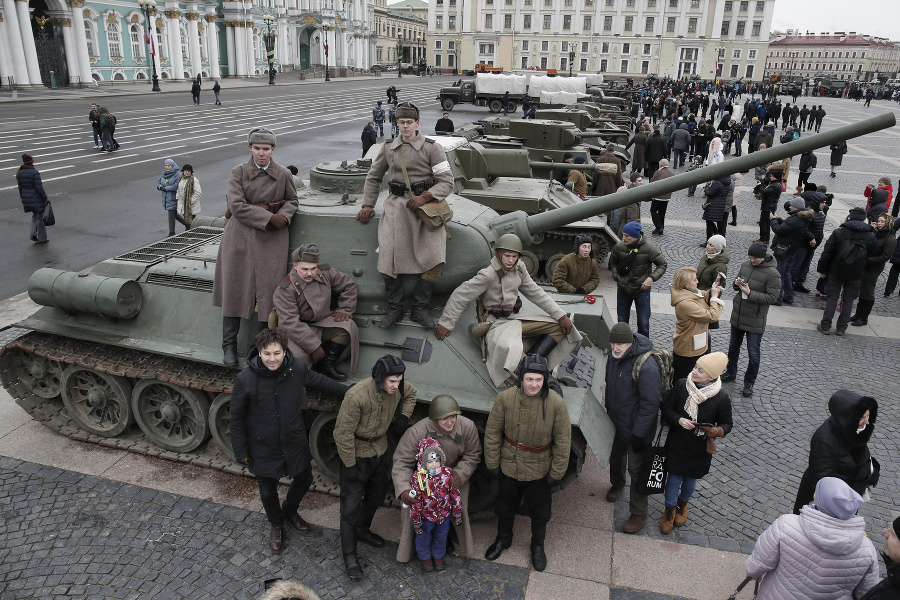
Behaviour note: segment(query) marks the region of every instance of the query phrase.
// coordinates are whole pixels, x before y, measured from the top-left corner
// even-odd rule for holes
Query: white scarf
[[[721,388],[721,379],[717,378],[702,388],[698,388],[689,376],[686,380],[686,387],[688,392],[688,396],[684,408],[693,422],[697,420],[699,405],[720,392]]]

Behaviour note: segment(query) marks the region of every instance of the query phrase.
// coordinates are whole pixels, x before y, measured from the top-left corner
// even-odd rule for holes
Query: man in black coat
[[[235,459],[239,464],[246,465],[257,478],[262,503],[271,526],[269,547],[279,553],[284,547],[284,520],[300,531],[308,531],[308,525],[297,512],[301,501],[312,483],[311,454],[302,411],[305,403],[305,387],[310,387],[341,399],[349,388],[307,368],[303,361],[294,361],[285,335],[277,330],[264,329],[255,337],[255,347],[248,358],[248,366],[235,379],[230,406],[230,428]],[[277,486],[280,478],[285,476],[293,478],[283,505],[279,503]]]
[[[753,241],[762,242],[768,245],[770,240],[770,232],[771,220],[770,216],[777,208],[782,191],[782,184],[781,179],[783,171],[776,169],[767,171],[760,183],[755,187],[754,191],[760,199],[760,238]]]
[[[362,149],[362,156],[364,157],[371,147],[373,145],[377,142],[377,134],[374,127],[374,122],[370,120],[364,128],[361,135]]]
[[[771,227],[776,236],[772,246],[776,253],[778,271],[782,276],[782,290],[775,305],[780,305],[784,302],[792,305],[794,296],[793,274],[805,256],[806,249],[814,238],[808,229],[813,217],[814,211],[806,208],[806,201],[802,198],[796,196],[786,203],[785,208],[790,212],[786,220],[776,216],[774,212],[770,213]],[[778,257],[778,246],[787,247],[783,255]]]
[[[435,126],[435,133],[452,133],[454,130],[454,126],[453,121],[449,117],[449,112],[444,112],[441,119],[438,120]]]
[[[646,165],[644,172],[644,176],[648,179],[652,178],[659,166],[660,161],[667,158],[668,154],[668,147],[664,138],[661,134],[659,125],[655,125],[653,133],[645,143]]]

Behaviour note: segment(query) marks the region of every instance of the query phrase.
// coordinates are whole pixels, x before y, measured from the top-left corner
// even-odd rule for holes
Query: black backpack
[[[842,241],[838,247],[835,257],[835,266],[834,271],[837,276],[846,280],[852,280],[860,278],[867,264],[868,252],[868,248],[865,242],[857,235],[855,234],[847,240]]]

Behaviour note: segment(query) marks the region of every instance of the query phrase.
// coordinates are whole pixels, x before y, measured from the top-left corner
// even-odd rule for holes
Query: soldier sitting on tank
[[[358,358],[359,346],[357,326],[351,318],[356,309],[358,292],[356,283],[347,275],[325,264],[319,264],[320,251],[316,244],[303,244],[292,253],[293,268],[275,290],[273,300],[280,330],[287,334],[291,352],[319,372],[338,381],[346,381],[347,375],[334,367],[348,352],[351,358],[350,371],[355,372]],[[332,299],[336,296],[337,308],[332,310]]]
[[[375,124],[375,128],[378,132],[378,135],[384,137],[383,129],[383,125],[385,120],[385,112],[382,106],[382,101],[378,100],[375,109],[374,107],[372,112],[373,116],[373,120]]]
[[[525,345],[523,338],[537,338],[528,353],[546,357],[554,369],[569,354],[581,337],[566,314],[549,295],[533,281],[525,266],[519,259],[522,252],[521,240],[515,234],[503,234],[495,244],[495,255],[490,264],[456,289],[448,300],[435,332],[437,339],[442,340],[450,335],[460,316],[471,301],[478,299],[479,324],[472,334],[486,337],[488,372],[495,386],[500,387],[515,379],[516,370],[524,353]],[[518,313],[521,305],[520,293],[548,314]]]
[[[429,329],[435,325],[428,311],[428,304],[445,262],[447,233],[444,227],[430,232],[415,211],[424,204],[445,198],[453,190],[453,176],[444,151],[441,146],[426,138],[417,130],[419,123],[419,110],[416,105],[406,102],[397,107],[397,118],[401,133],[399,138],[383,145],[368,173],[365,184],[363,205],[356,218],[365,225],[375,214],[375,206],[385,174],[389,176],[389,191],[378,227],[378,271],[384,276],[388,309],[378,327],[388,330],[404,317],[402,274],[416,278],[410,319]]]
[[[574,242],[574,252],[567,255],[560,260],[553,273],[553,284],[559,292],[585,295],[591,293],[599,285],[599,275],[597,262],[593,258],[593,245],[591,235],[577,235]]]

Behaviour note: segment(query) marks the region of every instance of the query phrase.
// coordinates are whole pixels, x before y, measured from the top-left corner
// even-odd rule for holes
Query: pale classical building
[[[675,78],[690,75],[712,80],[715,76],[761,80],[775,0],[432,0],[429,4],[429,63],[439,67],[469,69],[482,62],[507,69],[537,67],[584,73],[600,73],[617,78],[638,77],[651,73]],[[574,54],[574,63],[570,65],[570,53]]]
[[[305,0],[189,1],[159,0],[149,22],[157,49],[154,62],[160,79],[188,79],[196,77],[246,76],[265,73],[268,67],[263,37],[267,30],[264,15],[275,17],[270,27],[276,31],[275,63],[279,70],[307,68],[325,63],[324,44],[328,41],[330,66],[367,68],[372,64],[375,0]],[[0,82],[7,85],[11,78],[17,85],[50,85],[51,70],[61,86],[94,81],[147,79],[151,77],[150,51],[146,39],[149,24],[136,0],[0,0]]]
[[[765,72],[767,77],[809,77],[820,74],[827,75],[834,79],[847,81],[856,79],[868,81],[876,77],[884,79],[895,78],[900,70],[900,46],[886,39],[873,36],[842,32],[816,34],[808,32],[804,34],[790,30],[784,34],[776,35],[771,43],[767,54]]]
[[[387,5],[385,0],[375,0],[374,17],[374,47],[372,64],[388,65],[392,66],[398,64],[398,50],[400,54],[400,62],[409,63],[417,63],[420,58],[425,56],[428,26],[427,18],[428,4],[421,0],[404,0],[398,3]]]

